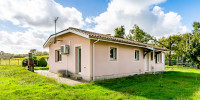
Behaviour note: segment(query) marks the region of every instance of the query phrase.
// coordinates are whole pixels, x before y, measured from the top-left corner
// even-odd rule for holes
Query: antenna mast
[[[54,44],[56,43],[56,23],[59,17],[56,17],[54,21],[55,23],[55,33]]]

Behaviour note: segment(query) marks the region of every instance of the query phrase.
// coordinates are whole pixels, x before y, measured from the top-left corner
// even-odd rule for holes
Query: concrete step
[[[70,77],[73,79],[77,80],[81,80],[82,79],[81,75],[77,74],[72,74]]]

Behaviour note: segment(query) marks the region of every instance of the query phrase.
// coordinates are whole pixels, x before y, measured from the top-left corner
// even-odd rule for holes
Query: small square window
[[[112,47],[110,49],[110,60],[116,60],[117,58],[117,49]]]
[[[139,51],[137,50],[135,50],[135,60],[138,61],[139,59]]]

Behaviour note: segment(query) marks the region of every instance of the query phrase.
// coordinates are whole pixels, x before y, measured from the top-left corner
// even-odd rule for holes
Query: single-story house
[[[147,73],[165,71],[165,67],[164,63],[165,59],[165,55],[164,51],[168,51],[166,49],[154,46],[149,44],[137,42],[121,38],[114,37],[109,35],[96,33],[88,31],[70,27],[70,28],[66,29],[55,34],[50,35],[50,36],[44,44],[43,47],[45,48],[49,48],[49,71],[55,73],[59,73],[59,71],[63,71],[67,74],[72,75],[79,75],[84,80],[88,81],[92,81],[121,77],[138,74],[143,74]],[[55,42],[55,35],[56,39],[57,42]]]

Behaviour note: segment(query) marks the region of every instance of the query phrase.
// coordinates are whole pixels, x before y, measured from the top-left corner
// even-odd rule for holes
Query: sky
[[[11,53],[19,54],[24,53],[28,53],[30,49],[36,49],[39,51],[47,51],[42,46],[49,36],[49,35],[54,33],[54,21],[55,17],[59,17],[57,24],[57,31],[60,31],[69,27],[74,27],[99,33],[106,34],[114,34],[114,28],[124,25],[126,34],[128,34],[130,29],[136,24],[142,29],[146,32],[158,38],[160,37],[167,36],[174,34],[184,33],[192,31],[192,23],[195,21],[200,21],[200,14],[198,10],[199,8],[200,0],[0,0],[0,51]]]

